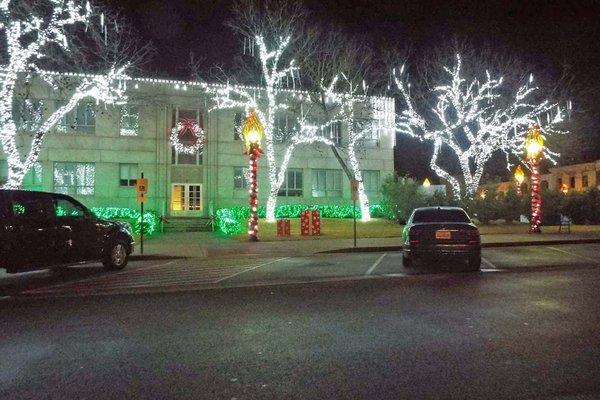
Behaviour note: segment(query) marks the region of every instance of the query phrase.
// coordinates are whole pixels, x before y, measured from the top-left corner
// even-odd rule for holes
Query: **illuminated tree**
[[[79,3],[72,0],[47,0],[36,2],[0,0],[0,32],[4,49],[2,56],[0,92],[0,141],[8,161],[8,180],[5,187],[16,188],[20,186],[25,175],[38,158],[45,135],[70,111],[74,109],[79,101],[89,97],[111,105],[125,100],[125,71],[132,65],[131,61],[136,57],[142,57],[147,50],[131,52],[133,58],[127,59],[127,53],[135,47],[130,34],[124,27],[119,28],[115,21],[109,21],[103,13],[98,12],[88,3]],[[18,100],[17,92],[20,87],[28,86],[35,79],[40,79],[64,100],[63,104],[48,115],[44,115],[44,107],[34,105],[30,99],[22,99],[34,116],[24,129],[14,118]],[[77,73],[87,66],[91,75]],[[50,69],[62,70],[62,74],[47,71]]]
[[[505,152],[506,156],[512,154],[522,159],[523,143],[528,129],[533,123],[538,123],[546,134],[561,133],[557,128],[563,117],[561,109],[547,100],[538,102],[531,99],[537,88],[531,85],[533,80],[532,75],[526,84],[519,87],[513,97],[509,98],[501,94],[502,78],[494,78],[486,71],[485,78],[481,81],[476,78],[469,82],[461,76],[461,58],[458,54],[453,68],[444,67],[449,81],[441,83],[432,89],[436,96],[437,103],[430,112],[417,110],[409,92],[410,85],[403,79],[404,65],[397,75],[394,69],[394,80],[407,107],[398,115],[396,129],[401,133],[433,143],[433,154],[429,165],[437,175],[449,183],[455,197],[459,198],[463,194],[471,199],[478,189],[486,164],[497,151]],[[441,166],[439,160],[441,151],[445,148],[451,150],[459,164],[464,185]],[[558,154],[546,150],[546,157],[553,162]]]

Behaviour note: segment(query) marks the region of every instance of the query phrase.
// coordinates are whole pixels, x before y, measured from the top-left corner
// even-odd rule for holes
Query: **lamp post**
[[[542,199],[540,193],[540,173],[539,168],[540,162],[543,156],[544,142],[538,125],[533,125],[529,130],[525,141],[525,145],[527,153],[527,161],[529,164],[531,171],[531,216],[530,233],[541,233],[540,224],[541,226],[541,213]]]
[[[262,153],[261,144],[264,128],[255,112],[250,112],[245,121],[242,128],[242,133],[245,143],[245,149],[244,154],[248,154],[250,159],[249,162],[249,201],[250,213],[248,227],[249,241],[258,241],[258,199],[257,162]]]
[[[515,171],[514,177],[517,184],[516,192],[518,197],[522,197],[522,187],[525,177],[525,175],[521,165],[518,165]]]

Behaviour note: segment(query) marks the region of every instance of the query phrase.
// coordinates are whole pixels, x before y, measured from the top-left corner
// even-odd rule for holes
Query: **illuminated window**
[[[121,107],[120,122],[120,136],[137,136],[139,132],[139,109],[135,106],[126,105]]]
[[[132,187],[136,185],[138,174],[138,164],[119,164],[119,185],[122,187]]]
[[[342,197],[342,170],[312,170],[312,197]]]
[[[285,179],[278,193],[278,196],[285,196],[292,197],[296,196],[299,197],[303,196],[303,179],[302,170],[297,170],[291,169],[286,172]]]
[[[71,195],[94,195],[95,175],[95,165],[92,163],[82,163],[62,162],[54,164],[54,191],[59,193]]]

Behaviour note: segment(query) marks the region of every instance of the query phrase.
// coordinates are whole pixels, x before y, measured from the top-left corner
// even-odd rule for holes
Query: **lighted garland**
[[[205,133],[196,120],[192,119],[182,119],[172,128],[170,138],[172,145],[179,154],[184,154],[193,155],[199,153],[202,148],[203,148],[205,140]],[[195,143],[192,145],[186,145],[182,143],[180,139],[187,132],[191,133],[195,139]]]

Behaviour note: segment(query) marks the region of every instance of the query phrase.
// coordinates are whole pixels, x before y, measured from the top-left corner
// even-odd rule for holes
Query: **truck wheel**
[[[128,251],[128,246],[123,240],[119,240],[112,243],[107,249],[105,253],[105,257],[102,262],[105,268],[111,270],[118,270],[122,269],[127,265],[129,256]]]

